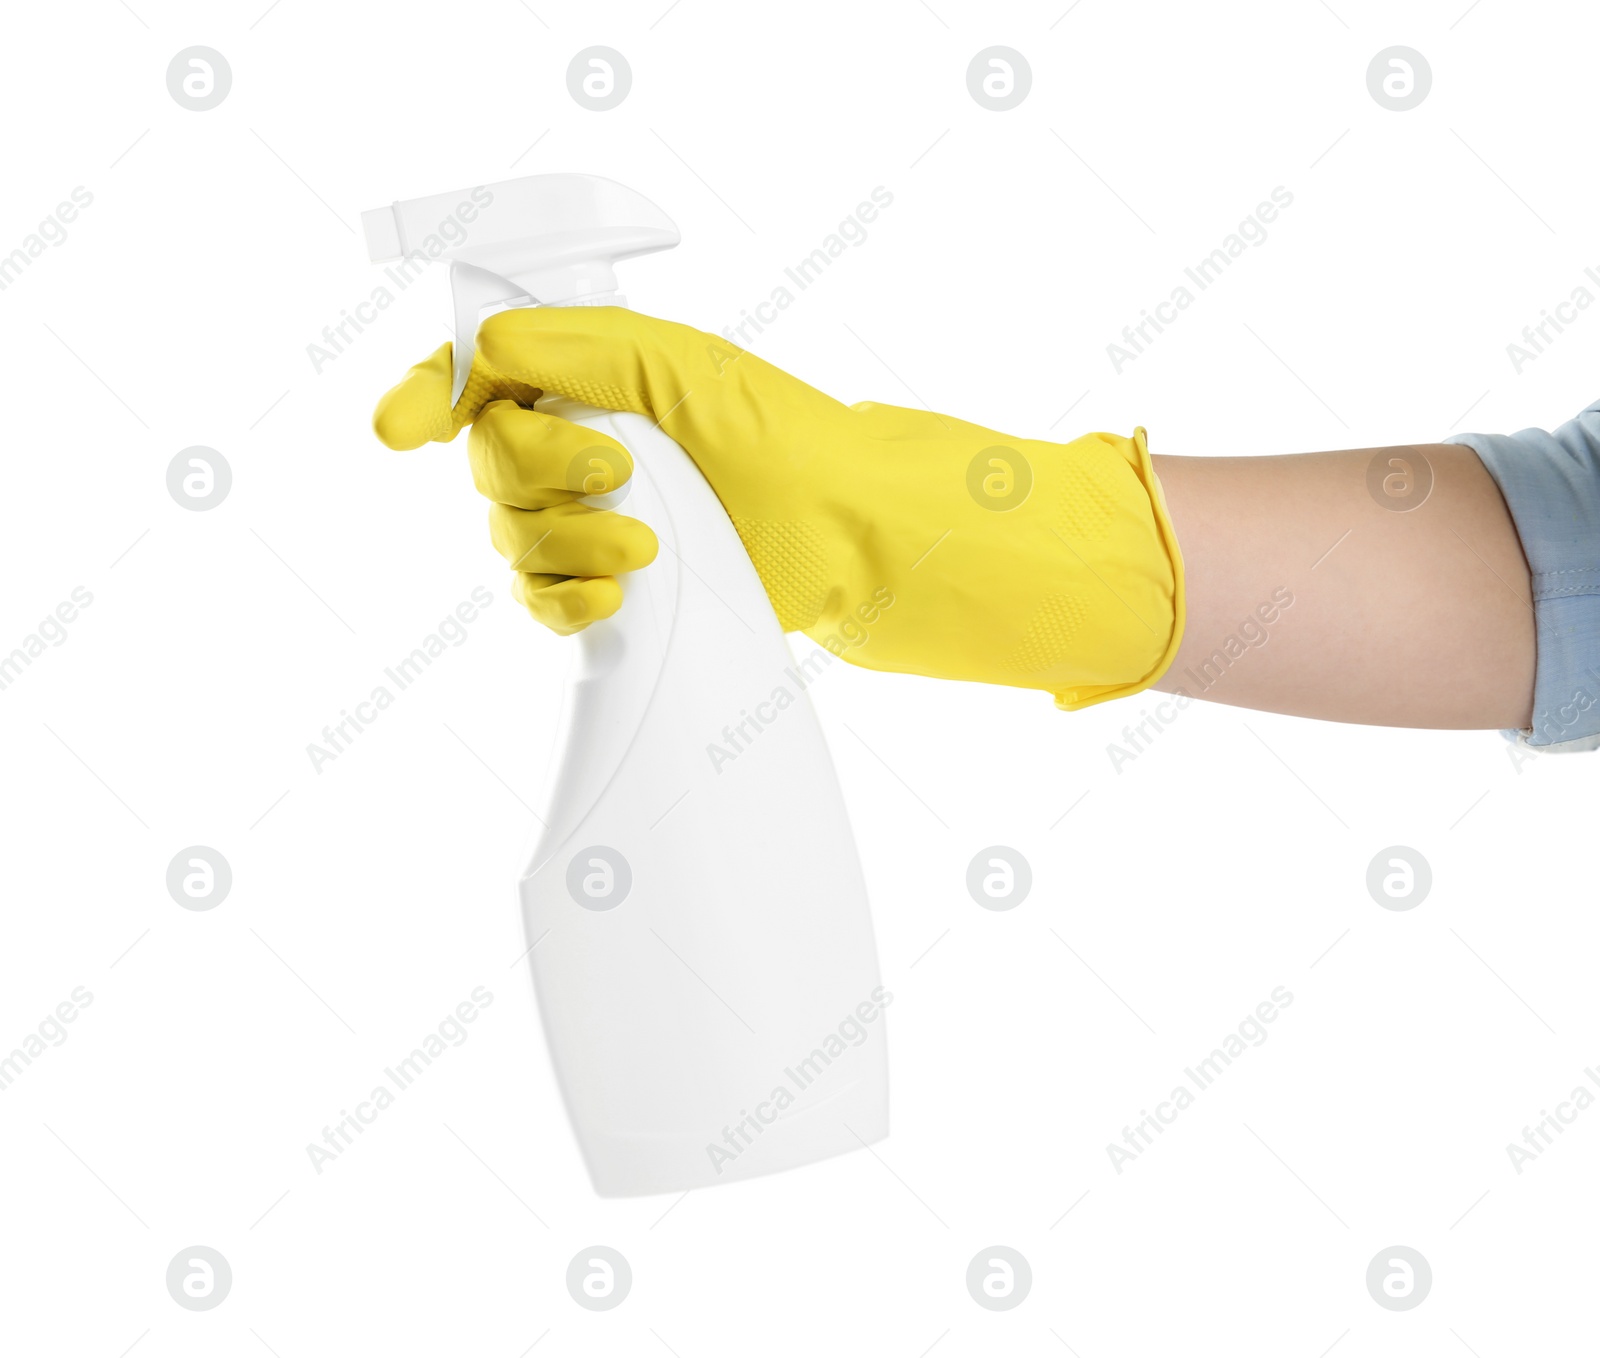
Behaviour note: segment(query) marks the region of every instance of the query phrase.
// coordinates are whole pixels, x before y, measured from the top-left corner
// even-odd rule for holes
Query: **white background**
[[[895,1130],[874,1152],[674,1200],[596,1200],[560,1108],[532,1002],[513,887],[545,771],[567,651],[511,602],[458,446],[391,455],[368,432],[376,396],[447,336],[446,274],[437,266],[318,374],[306,348],[381,281],[355,229],[362,208],[532,172],[599,172],[642,190],[682,225],[682,248],[632,265],[623,284],[636,307],[719,330],[769,293],[878,184],[895,199],[859,244],[751,347],[842,399],[921,403],[1025,437],[1148,427],[1155,452],[1210,455],[1381,445],[1562,421],[1593,397],[1600,316],[1591,312],[1519,376],[1504,347],[1596,268],[1592,61],[1600,20],[1587,5],[1482,1],[1187,4],[722,3],[345,5],[89,0],[9,11],[0,98],[6,129],[0,253],[17,246],[79,184],[94,202],[0,297],[7,419],[0,651],[10,651],[80,585],[94,602],[0,697],[6,841],[0,1051],[12,1048],[79,985],[94,1002],[1,1096],[0,1349],[21,1354],[555,1354],[1068,1353],[1481,1354],[1568,1352],[1590,1332],[1600,1112],[1588,1112],[1519,1176],[1504,1149],[1600,1062],[1590,844],[1595,764],[1582,756],[1515,763],[1498,735],[1357,729],[1197,705],[1119,773],[1106,750],[1153,696],[1062,715],[1040,694],[830,669],[814,691],[859,834],[888,987]],[[305,1149],[477,985],[495,996],[470,1036],[320,1176]],[[1268,236],[1120,376],[1104,348],[1280,184],[1295,196]],[[320,775],[305,748],[479,584],[496,599],[455,648]],[[1278,985],[1294,1004],[1141,1158],[1117,1174],[1105,1149]],[[599,1242],[632,1261],[633,1294],[604,1315],[579,1309],[563,1282],[570,1257]],[[964,887],[971,856],[999,842],[1029,858],[1034,891],[1011,912],[979,910]],[[1029,1258],[1034,1291],[1012,1312],[981,1310],[963,1284],[969,1259],[998,1243]],[[1364,887],[1368,861],[1395,843],[1426,855],[1435,885],[1419,909],[1380,910]],[[217,1310],[181,1310],[163,1284],[168,1260],[195,1243],[223,1252],[235,1282]],[[625,53],[635,84],[620,108],[595,114],[567,94],[566,63],[594,43]],[[1421,1250],[1435,1275],[1423,1306],[1392,1314],[1367,1295],[1367,1263],[1395,1243]],[[179,910],[164,886],[168,861],[195,843],[226,855],[233,891],[211,912]],[[1434,88],[1412,112],[1381,109],[1364,82],[1373,54],[1402,43],[1427,56]],[[1012,112],[981,109],[965,87],[971,56],[1000,43],[1026,55],[1034,88]],[[170,58],[199,43],[227,56],[233,89],[211,112],[180,108],[164,84]],[[197,443],[227,458],[234,487],[218,509],[190,513],[167,494],[167,463]]]

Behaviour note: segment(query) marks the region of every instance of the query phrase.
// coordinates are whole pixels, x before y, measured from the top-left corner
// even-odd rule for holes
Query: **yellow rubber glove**
[[[627,452],[605,435],[527,408],[538,390],[651,417],[695,459],[737,528],[785,631],[800,630],[847,661],[873,669],[1048,690],[1068,709],[1136,692],[1159,679],[1176,652],[1183,626],[1183,565],[1140,428],[1132,439],[1096,432],[1064,445],[1018,439],[931,412],[867,403],[848,407],[720,338],[618,307],[547,307],[501,312],[482,323],[470,382],[453,412],[449,406],[450,346],[444,346],[381,400],[373,421],[380,440],[397,449],[450,439],[470,421],[469,456],[477,487],[490,501],[493,544],[519,571],[517,594],[537,620],[565,634],[609,615],[621,604],[616,574],[646,566],[655,557],[655,536],[634,518],[576,503],[581,495],[615,488],[632,470]]]

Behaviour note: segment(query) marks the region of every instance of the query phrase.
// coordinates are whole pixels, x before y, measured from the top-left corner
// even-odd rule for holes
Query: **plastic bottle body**
[[[623,608],[581,634],[542,832],[520,887],[533,976],[555,1069],[596,1190],[605,1196],[681,1191],[792,1167],[867,1145],[887,1134],[886,991],[881,987],[863,877],[837,778],[806,690],[828,665],[796,663],[730,519],[690,457],[648,419],[553,399],[539,407],[615,436],[635,457],[625,510],[653,526],[663,546],[655,564],[625,579]]]

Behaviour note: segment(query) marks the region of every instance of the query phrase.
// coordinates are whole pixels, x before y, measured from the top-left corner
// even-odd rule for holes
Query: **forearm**
[[[1404,501],[1369,492],[1369,468],[1380,449],[1247,458],[1154,457],[1185,563],[1188,623],[1179,655],[1156,687],[1224,703],[1338,721],[1431,728],[1526,727],[1532,706],[1535,638],[1528,567],[1500,492],[1472,450],[1456,444],[1382,449],[1384,455],[1431,468],[1433,487],[1420,506],[1403,511],[1385,506]]]

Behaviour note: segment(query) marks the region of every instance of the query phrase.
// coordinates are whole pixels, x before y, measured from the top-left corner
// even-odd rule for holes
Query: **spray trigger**
[[[398,203],[361,214],[370,261],[450,259],[453,302],[452,407],[459,401],[470,373],[478,324],[484,308],[518,305],[626,305],[616,288],[615,262],[677,245],[681,236],[675,224],[643,195],[605,178],[574,174],[537,175]]]
[[[474,358],[476,333],[484,309],[538,304],[527,292],[499,275],[458,259],[451,261],[450,278],[453,306],[453,327],[451,408],[458,403],[465,388]]]

